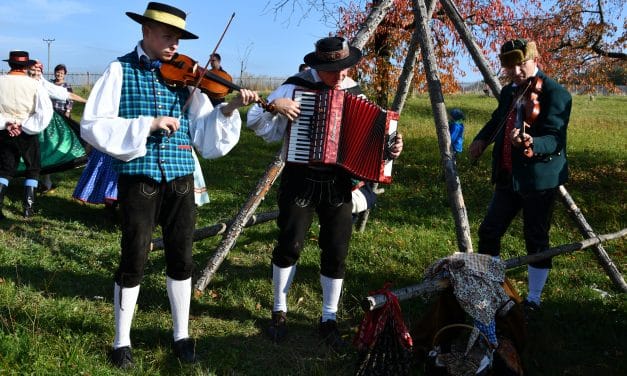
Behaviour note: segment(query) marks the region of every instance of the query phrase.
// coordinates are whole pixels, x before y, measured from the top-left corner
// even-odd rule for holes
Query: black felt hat
[[[349,45],[348,41],[342,37],[327,37],[317,41],[315,45],[315,51],[308,54],[304,57],[304,62],[309,66],[320,71],[339,71],[353,66],[358,63],[362,55],[360,50]]]
[[[10,51],[9,55],[9,59],[4,59],[3,61],[7,62],[12,65],[24,67],[30,66],[36,63],[36,60],[30,60],[28,51]]]
[[[156,21],[168,25],[177,29],[182,32],[180,39],[198,39],[198,36],[185,30],[186,21],[186,13],[179,9],[165,4],[154,2],[149,2],[143,15],[131,12],[126,12],[126,15],[138,23],[143,24],[148,20]]]

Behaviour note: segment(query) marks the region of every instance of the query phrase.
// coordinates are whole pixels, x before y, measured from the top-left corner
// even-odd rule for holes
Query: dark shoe
[[[111,363],[115,366],[122,369],[128,369],[134,366],[131,352],[131,348],[129,346],[125,346],[112,350],[109,356]]]
[[[194,340],[188,337],[177,341],[173,343],[174,353],[178,359],[182,362],[187,363],[196,363],[195,345]]]
[[[35,197],[35,188],[30,186],[25,186],[23,206],[24,211],[23,212],[23,216],[26,218],[32,217],[35,213],[34,207]]]
[[[286,312],[280,311],[272,312],[271,324],[267,330],[267,334],[274,343],[278,343],[286,337],[287,333],[286,316]]]
[[[540,310],[540,306],[537,304],[533,302],[529,301],[525,299],[523,302],[523,307],[524,311],[525,321],[528,322],[532,320],[535,315],[536,317]]]
[[[337,322],[334,320],[328,320],[324,322],[320,321],[318,330],[320,339],[324,341],[330,347],[337,352],[344,352],[348,349],[348,345],[342,338],[337,327]]]
[[[56,191],[57,187],[55,184],[48,186],[42,184],[38,186],[37,190],[40,195],[45,195],[54,193]]]
[[[7,187],[6,185],[2,184],[0,184],[0,220],[2,220],[6,218],[2,212],[4,198],[6,193]]]

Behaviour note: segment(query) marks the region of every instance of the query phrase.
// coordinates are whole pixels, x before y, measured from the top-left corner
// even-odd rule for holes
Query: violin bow
[[[233,12],[229,20],[218,41],[212,52],[209,57],[204,67],[203,68],[204,71],[206,71],[210,63],[211,57],[215,54],[225,35],[232,21],[235,16],[235,12]],[[197,81],[190,95],[191,96],[192,96],[199,86],[201,81],[203,77],[202,73],[197,80]]]
[[[503,119],[496,128],[491,134],[486,143],[481,153],[483,153],[491,143],[495,141],[497,134],[499,133],[506,123],[508,118],[517,107],[524,96],[531,86],[531,81],[529,81],[526,86],[522,93],[515,98],[510,106],[510,108]],[[475,158],[477,159],[472,160],[472,164],[474,165],[478,163],[479,157]],[[522,125],[523,129],[524,129],[524,124]]]
[[[217,43],[209,57],[204,67],[203,66],[203,71],[206,71],[210,63],[211,57],[215,54],[225,35],[232,21],[235,16],[235,12],[233,12]],[[198,88],[202,79],[203,79],[203,74],[200,74],[193,89],[192,90],[188,99],[184,105],[182,109],[181,113],[184,113],[190,103],[191,98],[192,98],[194,93]]]
[[[495,131],[493,132],[488,140],[487,145],[491,144],[495,140],[496,136],[501,130],[507,121],[507,119],[511,114],[518,106],[524,96],[531,86],[531,81],[529,81],[524,89],[520,95],[512,102],[511,106],[503,120],[499,124]],[[524,129],[524,123],[523,126]]]

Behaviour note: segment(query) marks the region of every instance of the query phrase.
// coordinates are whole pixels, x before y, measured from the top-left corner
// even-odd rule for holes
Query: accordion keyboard
[[[317,97],[316,92],[306,91],[295,91],[294,100],[300,104],[300,115],[291,123],[287,160],[296,163],[309,163],[312,140],[312,130],[313,118],[315,114],[316,102]]]

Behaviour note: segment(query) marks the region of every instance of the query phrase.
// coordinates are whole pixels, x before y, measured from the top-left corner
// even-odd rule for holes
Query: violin
[[[222,70],[216,69],[212,69],[207,72],[218,76],[230,82],[233,82],[231,75],[226,72]],[[227,94],[232,92],[232,89],[229,89],[228,92],[216,93],[219,95],[218,98],[223,98]]]
[[[207,95],[212,98],[222,98],[234,90],[239,92],[242,88],[232,82],[231,77],[228,73],[214,70],[210,71],[202,68],[198,66],[197,62],[188,56],[176,53],[171,60],[164,62],[160,68],[160,73],[166,84],[173,87],[194,86],[198,83],[198,88]],[[261,98],[258,103],[265,109],[269,111],[274,111],[273,106],[268,104]]]
[[[540,107],[539,96],[542,92],[543,81],[541,77],[535,75],[529,82],[523,98],[524,114],[525,115],[521,131],[522,136],[524,136],[527,128],[531,128],[540,113]],[[530,147],[524,149],[523,154],[529,158],[533,156],[533,151]]]

